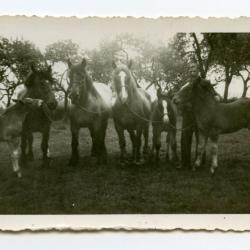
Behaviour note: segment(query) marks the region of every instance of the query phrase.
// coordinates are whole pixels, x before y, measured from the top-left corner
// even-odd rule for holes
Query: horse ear
[[[131,69],[133,64],[133,63],[132,59],[130,59],[128,64],[128,68]]]
[[[199,82],[201,86],[205,87],[211,85],[211,82],[208,80],[200,78],[200,81]]]
[[[69,59],[68,58],[67,63],[69,68],[71,68],[72,64],[71,60]]]
[[[83,58],[81,64],[83,68],[85,68],[87,64],[87,62],[86,58]]]
[[[162,91],[160,87],[157,89],[157,95],[158,99],[160,99],[162,95]]]
[[[52,71],[52,66],[50,64],[48,67],[48,72],[51,73]]]
[[[36,69],[34,64],[31,64],[30,67],[31,72],[36,72]]]
[[[112,68],[115,69],[117,68],[117,66],[114,60],[112,62]]]
[[[13,102],[16,103],[24,104],[24,101],[21,99],[12,99]]]

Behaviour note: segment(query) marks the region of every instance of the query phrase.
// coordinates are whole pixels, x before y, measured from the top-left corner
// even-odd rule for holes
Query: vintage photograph
[[[0,24],[0,214],[16,215],[31,214],[79,214],[83,215],[126,214],[247,214],[250,210],[250,90],[250,33],[232,32],[185,32],[175,29],[164,19],[106,18],[47,18],[17,16],[13,17],[1,16]]]

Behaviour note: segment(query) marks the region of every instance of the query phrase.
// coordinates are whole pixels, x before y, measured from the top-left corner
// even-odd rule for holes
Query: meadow
[[[160,164],[149,163],[140,166],[132,165],[120,166],[119,161],[119,146],[117,136],[111,120],[107,132],[106,143],[109,157],[107,165],[96,165],[96,160],[90,157],[91,142],[89,133],[86,129],[82,129],[80,135],[80,151],[81,157],[79,166],[74,168],[67,166],[71,150],[70,146],[71,138],[68,124],[60,122],[54,123],[51,131],[50,148],[52,159],[51,166],[47,168],[41,168],[40,134],[35,134],[34,146],[35,160],[23,168],[23,178],[19,179],[12,173],[8,151],[6,144],[0,144],[0,214],[151,214],[192,213],[250,213],[250,134],[248,130],[242,130],[236,133],[221,136],[219,143],[219,168],[214,177],[210,175],[208,163],[195,172],[187,169],[176,169],[164,161],[165,145],[162,146]],[[178,152],[180,155],[180,135],[178,131]],[[131,145],[127,137],[128,152],[130,152]],[[161,139],[164,143],[165,134]],[[210,153],[208,153],[208,161],[210,158]]]

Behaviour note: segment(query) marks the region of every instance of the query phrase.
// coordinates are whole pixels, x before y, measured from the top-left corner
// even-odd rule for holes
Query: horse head
[[[168,124],[170,120],[169,116],[170,114],[170,97],[168,92],[164,91],[160,88],[158,88],[157,91],[157,105],[158,111],[160,114],[162,121],[164,124]]]
[[[25,98],[21,99],[12,99],[12,101],[18,105],[22,106],[27,110],[36,109],[42,106],[43,102],[43,100],[39,99],[28,98]]]
[[[54,84],[55,80],[53,79],[51,66],[49,66],[44,69],[37,69],[33,66],[31,66],[30,71],[24,83],[27,90],[24,97],[39,99],[43,100],[46,105],[51,109],[55,109],[57,106],[57,102],[55,96],[55,95],[52,90],[52,85]]]
[[[214,85],[208,80],[203,79],[199,77],[194,81],[189,83],[187,83],[181,87],[181,89],[175,94],[173,98],[173,102],[177,105],[184,105],[188,103],[192,103],[195,99],[196,98],[208,98],[214,101],[216,101],[220,100],[220,96],[219,95],[214,89]]]
[[[131,94],[132,89],[136,87],[136,84],[133,76],[131,72],[132,62],[131,60],[128,65],[123,65],[117,66],[114,61],[113,64],[113,82],[114,88],[116,92],[118,97],[120,100],[122,104],[125,104],[127,102],[129,95],[130,92]]]
[[[68,59],[68,65],[69,71],[68,69],[69,85],[69,96],[73,104],[79,104],[81,99],[83,94],[84,95],[88,93],[87,92],[88,87],[91,87],[90,84],[91,81],[86,69],[87,63],[86,59],[84,58],[83,58],[81,63],[74,65]]]

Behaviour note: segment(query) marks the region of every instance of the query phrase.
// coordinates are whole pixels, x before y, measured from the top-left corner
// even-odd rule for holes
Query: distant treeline
[[[69,40],[58,41],[47,46],[43,54],[34,44],[29,41],[17,39],[13,40],[2,37],[0,39],[0,101],[5,103],[6,106],[10,105],[12,97],[17,87],[24,82],[29,72],[31,64],[36,67],[42,67],[47,64],[54,65],[61,62],[67,69],[67,63],[68,59],[74,62],[79,61],[82,57],[86,57],[89,61],[88,68],[94,81],[104,82],[108,84],[111,80],[112,64],[113,60],[120,60],[125,63],[133,58],[133,70],[139,85],[143,84],[146,89],[153,85],[160,85],[165,88],[170,89],[177,89],[189,80],[189,68],[192,63],[197,63],[201,76],[206,77],[211,73],[215,74],[217,82],[223,82],[225,85],[223,99],[227,101],[229,87],[234,77],[238,77],[241,81],[243,85],[243,89],[242,96],[245,97],[249,88],[248,83],[250,79],[250,33],[177,33],[170,42],[162,45],[154,45],[144,39],[138,38],[128,34],[123,34],[112,40],[107,40],[100,43],[98,47],[92,50],[81,50],[79,45]],[[65,104],[67,107],[67,97],[68,96],[66,71],[61,72],[54,72],[54,77],[57,79],[55,89],[60,97],[65,100]]]

